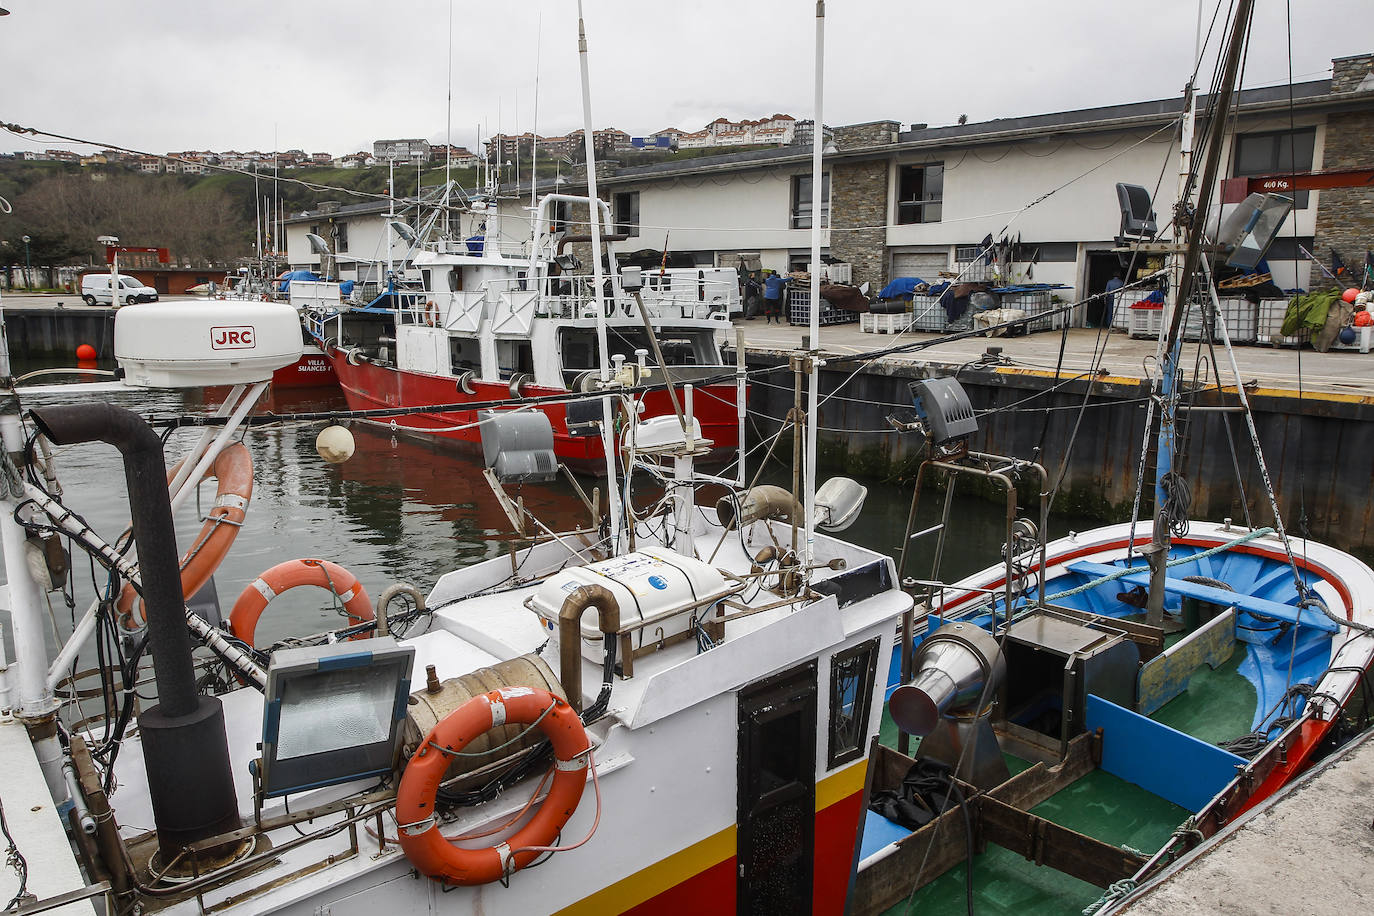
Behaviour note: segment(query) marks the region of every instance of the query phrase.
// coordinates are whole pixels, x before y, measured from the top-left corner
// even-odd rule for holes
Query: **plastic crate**
[[[791,325],[810,325],[810,289],[793,289],[788,291],[788,320]],[[819,326],[827,326],[858,322],[860,313],[835,308],[823,300],[819,315]]]
[[[912,314],[908,312],[882,314],[866,313],[860,313],[860,330],[867,333],[888,334],[898,334],[906,332],[911,328]]]
[[[1137,288],[1119,291],[1113,311],[1112,327],[1130,331],[1130,309],[1137,303],[1144,301],[1154,291],[1147,288]]]
[[[1225,320],[1227,335],[1232,343],[1248,344],[1256,342],[1258,311],[1256,304],[1242,298],[1227,298],[1218,300],[1220,306],[1219,319]],[[1190,341],[1204,340],[1204,316],[1214,308],[1208,300],[1202,304],[1194,303],[1186,316],[1183,329],[1183,339]],[[1220,342],[1222,338],[1220,332],[1213,330],[1212,341]]]
[[[996,274],[994,265],[978,262],[972,262],[956,263],[951,271],[942,272],[950,275],[944,278],[958,283],[995,282]]]
[[[911,322],[910,326],[912,330],[935,332],[940,332],[944,330],[948,321],[944,307],[941,305],[938,297],[922,296],[917,295],[912,297],[912,309],[909,317]]]
[[[1133,304],[1126,310],[1129,314],[1128,323],[1128,333],[1131,338],[1158,338],[1162,325],[1163,306],[1159,303],[1141,301]]]
[[[1257,339],[1260,344],[1275,346],[1300,346],[1304,340],[1299,336],[1283,336],[1281,330],[1288,307],[1288,299],[1270,299],[1259,302],[1257,321]]]
[[[1048,315],[1043,313],[1051,311],[1054,307],[1051,293],[1047,291],[1036,291],[1002,295],[1001,300],[1001,307],[1005,309],[1017,309],[1025,312],[1030,318],[1027,323],[1027,328],[1030,332],[1054,329],[1062,327],[1065,316],[1063,312]]]

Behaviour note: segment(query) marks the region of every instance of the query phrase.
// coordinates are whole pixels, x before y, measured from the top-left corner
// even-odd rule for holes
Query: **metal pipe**
[[[79,784],[78,778],[71,757],[63,759],[62,771],[75,812],[77,821],[83,833],[93,837],[97,832],[97,825],[89,810]]]
[[[579,713],[582,709],[582,672],[580,620],[587,608],[595,606],[598,612],[598,626],[606,640],[614,640],[620,628],[620,610],[614,594],[604,586],[592,584],[582,586],[569,594],[560,607],[559,616],[560,680],[571,706]]]
[[[824,72],[825,0],[816,0],[814,90],[815,106],[812,151],[812,224],[810,238],[811,266],[810,270],[809,347],[810,351],[807,425],[804,505],[806,509],[805,528],[805,548],[801,563],[808,568],[812,565],[815,548],[815,496],[817,488],[818,464],[817,448],[819,413],[819,386],[820,378],[819,339],[821,226],[825,187],[822,160],[824,137],[823,102]]]

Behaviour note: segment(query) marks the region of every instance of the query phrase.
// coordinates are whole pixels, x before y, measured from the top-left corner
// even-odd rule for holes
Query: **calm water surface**
[[[374,599],[390,583],[407,580],[426,592],[445,571],[504,552],[510,539],[509,522],[482,477],[479,459],[370,426],[353,426],[357,452],[349,462],[331,466],[317,456],[313,443],[321,424],[259,427],[246,434],[255,465],[255,489],[242,531],[214,579],[225,617],[242,590],[266,568],[295,557],[320,557],[343,564],[355,574]],[[56,449],[64,503],[85,517],[101,536],[112,542],[129,522],[121,459],[114,448],[97,443]],[[961,496],[953,512],[958,525],[946,550],[945,575],[952,578],[997,562],[1002,539],[1003,505]],[[911,496],[911,487],[866,479],[870,491],[861,516],[842,536],[892,555],[899,549]],[[327,593],[318,589],[296,589],[274,600],[257,629],[258,645],[341,625]],[[225,392],[123,392],[99,397],[148,417],[212,410]],[[551,485],[526,485],[520,491],[527,507],[555,531],[586,524],[587,513],[565,482]],[[338,391],[318,390],[271,394],[262,407],[280,413],[345,408]],[[212,481],[177,514],[177,537],[180,550],[193,543],[202,515],[215,499]],[[73,572],[75,615],[85,612],[102,578],[78,555]],[[923,538],[907,573],[928,576],[935,537]],[[941,498],[923,499],[918,530],[936,522]],[[198,433],[185,429],[173,435],[168,450],[173,459],[188,447]],[[72,395],[25,396],[25,408],[73,402]],[[1083,519],[1053,518],[1052,535],[1090,526]],[[53,605],[59,628],[69,630],[73,612],[54,594]],[[790,486],[790,469],[779,462],[765,474],[766,481]]]

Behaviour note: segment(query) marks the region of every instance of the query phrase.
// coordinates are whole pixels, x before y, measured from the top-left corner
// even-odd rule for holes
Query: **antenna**
[[[816,477],[817,473],[817,432],[819,401],[818,392],[820,362],[816,355],[819,351],[820,272],[820,236],[825,186],[822,161],[824,137],[823,107],[825,0],[818,0],[816,7],[814,82],[815,109],[812,150],[812,206],[809,323],[809,345],[812,356],[810,364],[805,449],[805,537],[802,566],[809,570],[814,562]]]
[[[453,17],[453,0],[449,0],[448,9],[448,64],[445,143],[445,190],[443,198],[444,216],[444,237],[450,236],[449,197],[451,190],[451,170],[452,150],[451,146],[452,88],[453,35],[452,31]]]
[[[542,46],[542,10],[538,19],[535,70],[534,122],[532,128],[531,171],[530,205],[533,209],[536,205],[537,157],[539,89],[540,81],[540,65]]]

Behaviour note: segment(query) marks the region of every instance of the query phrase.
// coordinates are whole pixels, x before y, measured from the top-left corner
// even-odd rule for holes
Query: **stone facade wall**
[[[883,145],[896,142],[900,129],[900,124],[895,121],[883,120],[834,128],[833,133],[834,142],[839,149],[846,150],[869,146]]]
[[[853,264],[853,284],[870,283],[870,295],[883,287],[886,268],[886,229],[888,166],[885,160],[850,163],[838,163],[831,167],[832,184],[830,254],[832,258]]]
[[[1332,59],[1333,71],[1332,82],[1330,91],[1334,93],[1352,91],[1356,89],[1367,75],[1374,69],[1374,52],[1347,57]]]
[[[1374,248],[1374,188],[1342,188],[1321,191],[1317,219],[1313,253],[1324,262],[1329,260],[1330,250],[1335,249],[1356,277],[1363,264],[1366,251]],[[1374,92],[1369,92],[1368,111],[1333,113],[1327,119],[1322,169],[1367,168],[1374,164]],[[1353,92],[1374,68],[1374,53],[1333,60],[1332,92]]]

